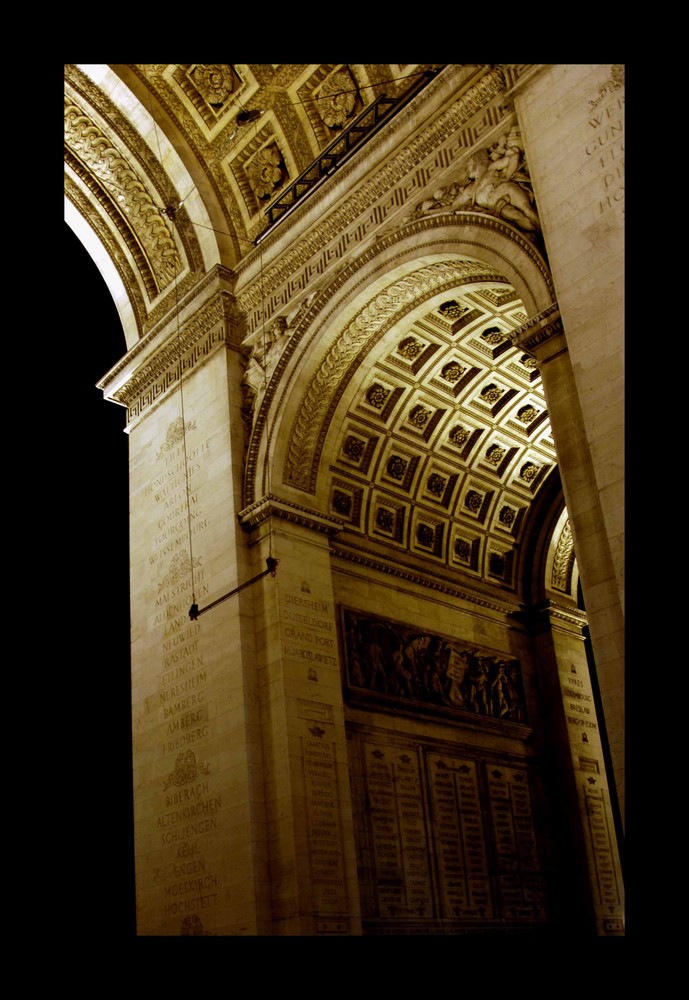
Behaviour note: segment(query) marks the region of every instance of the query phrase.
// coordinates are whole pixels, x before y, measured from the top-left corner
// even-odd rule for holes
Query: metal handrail
[[[278,197],[266,210],[270,225],[255,242],[258,243],[276,223],[282,219],[298,202],[338,168],[422,89],[437,73],[438,69],[429,69],[424,72],[416,83],[400,97],[394,98],[381,94],[370,104],[333,140],[320,152],[318,156]],[[367,124],[369,118],[374,119]]]

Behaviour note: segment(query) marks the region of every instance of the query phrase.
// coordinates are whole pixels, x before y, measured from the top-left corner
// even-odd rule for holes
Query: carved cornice
[[[105,390],[127,369],[131,367],[136,358],[144,353],[162,333],[171,320],[169,313],[138,342],[98,383],[98,388]],[[231,289],[234,278],[233,273],[220,265],[218,265],[193,287],[192,291],[185,295],[176,302],[173,318],[182,314],[195,299],[202,295],[210,285],[227,283]],[[234,306],[234,298],[231,296],[231,304],[225,303],[226,315],[231,322],[230,337],[232,346],[239,346],[239,338],[237,331],[236,310]],[[219,294],[229,294],[226,288],[222,288]]]
[[[553,304],[509,335],[514,346],[531,355],[542,365],[566,349],[564,346],[552,353],[552,341],[564,333],[558,303]]]
[[[455,579],[438,573],[436,569],[417,569],[410,567],[408,563],[397,562],[389,550],[384,556],[372,554],[369,549],[348,540],[343,545],[336,541],[331,548],[331,554],[346,561],[351,562],[368,570],[375,570],[420,587],[444,594],[458,600],[464,601],[502,615],[517,615],[521,606],[516,601],[492,597],[464,585],[460,586]]]
[[[548,610],[553,627],[557,624],[570,626],[568,631],[573,629],[579,636],[588,623],[588,618],[586,612],[576,609],[571,606],[567,607],[551,601]]]
[[[278,497],[269,493],[237,514],[238,518],[242,526],[248,530],[253,529],[271,517],[277,517],[328,535],[333,535],[342,529],[344,522],[337,518]]]
[[[256,281],[237,297],[240,311],[247,313],[259,306],[263,295],[269,295],[379,199],[384,196],[454,133],[480,111],[487,107],[505,88],[504,73],[498,68],[493,68],[457,99],[455,103],[394,156],[372,177],[330,214],[324,222],[280,257],[280,261],[264,270],[260,281]],[[384,129],[366,147],[370,156],[374,159],[377,147],[387,141]],[[293,216],[293,224],[297,224],[307,209],[306,202],[304,208],[297,208]],[[347,177],[347,170],[361,169],[357,164],[352,164],[339,176]],[[441,87],[441,74],[430,86]],[[265,248],[278,237],[268,236],[266,240]],[[413,101],[407,110],[407,115],[412,115]],[[308,203],[309,210],[314,206],[312,201]]]
[[[520,622],[530,630],[537,629],[541,631],[558,626],[570,634],[574,633],[578,637],[583,639],[583,630],[588,624],[587,613],[571,605],[563,605],[548,599],[540,605],[529,608],[523,608],[512,615],[515,620]]]
[[[220,291],[205,303],[195,314],[162,348],[146,359],[132,375],[109,398],[128,407],[130,421],[139,416],[153,403],[174,387],[219,346],[233,344],[232,332],[234,315],[232,297],[226,292]],[[102,389],[115,380],[115,369],[99,385]],[[117,367],[121,370],[127,367],[126,359]]]

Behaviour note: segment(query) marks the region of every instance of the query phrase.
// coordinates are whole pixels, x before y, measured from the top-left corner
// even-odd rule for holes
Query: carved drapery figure
[[[421,202],[406,222],[426,215],[447,212],[457,212],[478,209],[500,217],[528,233],[541,233],[541,226],[533,204],[533,194],[518,130],[514,128],[489,148],[476,151],[470,158],[464,182],[457,181],[435,190],[431,197]]]
[[[256,399],[265,389],[283,352],[286,343],[291,335],[291,331],[284,317],[277,317],[268,327],[257,329],[243,344],[243,354],[246,360],[246,367],[242,382],[242,388],[244,396],[244,411],[247,416],[252,415]]]

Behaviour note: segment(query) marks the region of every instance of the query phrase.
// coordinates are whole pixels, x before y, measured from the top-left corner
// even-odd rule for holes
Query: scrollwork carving
[[[165,288],[181,270],[181,263],[174,240],[161,209],[154,202],[144,182],[107,135],[70,99],[65,98],[64,121],[65,144],[71,151],[99,181],[121,213],[125,216],[145,250],[147,258],[160,288]]]

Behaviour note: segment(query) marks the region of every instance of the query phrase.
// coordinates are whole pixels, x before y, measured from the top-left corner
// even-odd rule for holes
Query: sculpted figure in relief
[[[256,397],[264,390],[278,362],[290,333],[285,317],[278,317],[264,331],[262,327],[258,329],[244,342],[244,352],[247,362],[242,384],[245,400],[245,409],[250,412],[253,408]]]
[[[465,182],[461,184],[456,182],[434,191],[432,197],[423,201],[409,220],[425,215],[451,211],[458,212],[476,208],[498,216],[515,225],[528,233],[541,233],[541,228],[537,213],[534,208],[529,176],[525,169],[518,131],[514,129],[509,133],[488,149],[477,150],[470,158]]]

